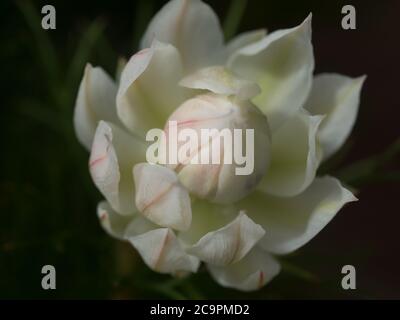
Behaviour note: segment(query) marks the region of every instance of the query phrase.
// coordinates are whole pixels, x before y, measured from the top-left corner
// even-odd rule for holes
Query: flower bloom
[[[78,139],[90,152],[89,168],[93,181],[105,198],[98,206],[97,212],[102,226],[113,237],[130,242],[140,254],[147,265],[155,271],[175,275],[197,271],[201,262],[205,264],[211,275],[220,285],[246,291],[255,290],[263,286],[279,273],[280,265],[277,256],[293,252],[311,240],[336,214],[345,204],[357,200],[337,179],[328,176],[315,177],[319,165],[339,149],[350,133],[356,118],[361,88],[365,77],[354,78],[330,73],[313,76],[314,60],[311,38],[311,15],[299,26],[266,34],[265,30],[244,33],[225,44],[218,19],[210,7],[199,0],[172,0],[159,11],[150,23],[141,43],[142,50],[132,56],[125,66],[119,79],[114,81],[99,67],[87,66],[79,90],[75,108],[74,123]],[[147,131],[156,127],[168,131],[168,122],[175,120],[180,131],[184,127],[195,129],[254,129],[254,170],[248,175],[236,175],[237,164],[192,164],[186,161],[175,164],[152,164],[145,162],[149,144],[145,139]],[[210,143],[199,148],[200,153],[214,145]],[[229,148],[217,148],[219,153],[232,152]]]

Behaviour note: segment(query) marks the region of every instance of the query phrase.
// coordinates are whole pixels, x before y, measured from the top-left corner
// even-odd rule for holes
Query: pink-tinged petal
[[[134,185],[131,170],[136,163],[143,161],[145,156],[146,144],[141,140],[129,134],[125,131],[110,123],[100,121],[95,134],[89,161],[89,167],[90,173],[95,184],[114,210],[121,214],[128,215],[135,211],[134,200]]]
[[[255,223],[244,213],[240,213],[236,219],[227,225],[215,231],[210,232],[203,236],[198,242],[188,249],[188,252],[196,256],[201,260],[214,265],[222,266],[235,263],[243,258],[264,235],[265,233],[264,229],[259,225]]]
[[[134,177],[136,189],[136,205],[138,209],[146,218],[160,226],[172,228],[178,230],[186,230],[190,227],[192,216],[190,200],[188,192],[180,183],[174,171],[163,166],[141,163],[134,166]]]
[[[97,209],[97,215],[99,219],[101,225],[106,232],[113,237],[121,240],[124,239],[124,236],[126,228],[133,218],[131,215],[121,215],[114,211],[107,201],[103,201],[98,204]]]
[[[171,45],[154,41],[151,47],[142,50],[131,57],[123,70],[121,75],[120,84],[116,99],[118,115],[122,122],[130,131],[142,136],[150,129],[163,127],[167,118],[185,99],[185,89],[177,85],[182,76],[182,67],[180,55],[176,49]]]
[[[281,268],[279,263],[273,256],[256,246],[242,259],[238,262],[227,266],[219,266],[208,264],[207,267],[214,279],[222,286],[243,291],[251,291],[258,290],[273,279],[279,273]]]
[[[160,229],[156,229],[134,237],[129,237],[128,239],[131,243],[138,251],[146,264],[153,270],[162,273],[196,272],[199,266],[199,261],[196,257],[186,254],[179,240],[176,237],[173,231],[167,228],[162,228]]]
[[[101,225],[104,230],[111,236],[117,239],[122,240],[127,240],[128,238],[136,236],[158,228],[158,226],[156,226],[136,212],[134,212],[130,215],[122,215],[116,212],[110,205],[107,201],[103,201],[98,204],[97,211],[97,215],[99,219]]]

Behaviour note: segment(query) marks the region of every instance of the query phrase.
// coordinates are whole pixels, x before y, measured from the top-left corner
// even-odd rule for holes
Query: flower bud
[[[249,101],[245,101],[229,96],[207,93],[195,97],[186,101],[170,116],[165,127],[163,142],[160,147],[161,162],[177,172],[181,183],[195,196],[219,203],[232,203],[242,198],[252,191],[265,174],[269,163],[270,153],[270,139],[267,118]]]

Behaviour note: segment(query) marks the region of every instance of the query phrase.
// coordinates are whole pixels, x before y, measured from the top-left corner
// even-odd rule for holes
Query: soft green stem
[[[227,41],[231,39],[236,33],[239,26],[247,5],[247,0],[232,0],[227,15],[226,15],[223,28],[224,32],[225,38]]]
[[[155,288],[155,292],[156,291],[163,294],[167,297],[176,300],[187,300],[187,298],[185,296],[174,289],[169,288],[159,287],[160,288]]]
[[[31,1],[17,1],[16,3],[20,10],[27,24],[33,35],[36,45],[38,56],[41,63],[45,71],[49,86],[54,91],[51,93],[55,94],[54,92],[58,82],[59,81],[60,69],[55,50],[50,40],[49,33],[50,31],[41,29],[41,21],[39,15],[37,14],[38,10],[32,5]]]
[[[18,109],[20,115],[26,117],[33,119],[38,122],[46,126],[55,132],[62,135],[64,133],[63,128],[59,124],[58,118],[59,114],[52,109],[43,107],[41,105],[30,102],[31,103],[26,103]]]
[[[67,88],[71,89],[73,84],[77,83],[82,74],[82,70],[87,62],[92,49],[97,42],[100,38],[105,27],[104,23],[100,20],[95,20],[85,31],[80,39],[79,43],[71,62],[67,76]]]
[[[400,139],[398,139],[383,152],[377,155],[359,161],[339,171],[338,176],[342,180],[351,185],[359,186],[365,182],[379,180],[379,177],[384,177],[392,179],[398,178],[398,172],[391,173],[389,174],[379,173],[379,171],[382,167],[391,162],[394,158],[400,154]]]
[[[175,278],[163,283],[157,284],[144,285],[148,288],[153,291],[158,292],[164,295],[169,298],[173,299],[182,300],[186,300],[187,298],[186,296],[181,293],[177,290],[177,286],[183,281],[183,279]]]
[[[309,282],[319,282],[319,280],[317,276],[299,266],[293,264],[286,261],[280,261],[283,271],[294,276]]]
[[[187,299],[205,299],[201,292],[194,286],[189,275],[186,277],[175,277],[161,283],[142,283],[142,285],[150,290],[160,293],[171,299],[180,299],[178,300]]]
[[[190,298],[190,299],[201,300],[206,298],[202,295],[202,294],[193,284],[190,280],[188,280],[182,284],[182,289],[187,293]]]
[[[133,40],[132,38],[133,50],[135,51],[138,49],[140,40],[150,19],[151,19],[154,9],[154,0],[142,0],[138,2],[135,11],[135,16],[133,30]]]

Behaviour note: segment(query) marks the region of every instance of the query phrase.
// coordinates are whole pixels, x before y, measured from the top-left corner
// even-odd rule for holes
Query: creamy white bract
[[[97,212],[102,226],[111,236],[131,242],[147,265],[157,272],[173,274],[196,272],[203,261],[213,277],[221,285],[246,291],[255,290],[263,286],[279,273],[280,265],[275,256],[292,252],[307,243],[333,218],[343,205],[356,199],[337,179],[328,176],[316,177],[318,165],[340,148],[350,133],[358,111],[359,97],[364,77],[354,78],[332,73],[313,76],[314,59],[311,41],[311,15],[299,26],[266,34],[265,30],[246,32],[225,44],[217,16],[209,6],[198,0],[172,0],[163,7],[152,20],[141,42],[142,50],[132,56],[125,66],[119,79],[114,81],[99,67],[86,66],[75,106],[74,124],[78,140],[91,152],[89,164],[93,181],[105,198],[98,206]],[[164,128],[169,118],[192,128],[251,128],[255,130],[255,164],[253,175],[234,175],[234,165],[151,165],[144,160],[148,144],[145,140],[146,132],[153,128]]]

